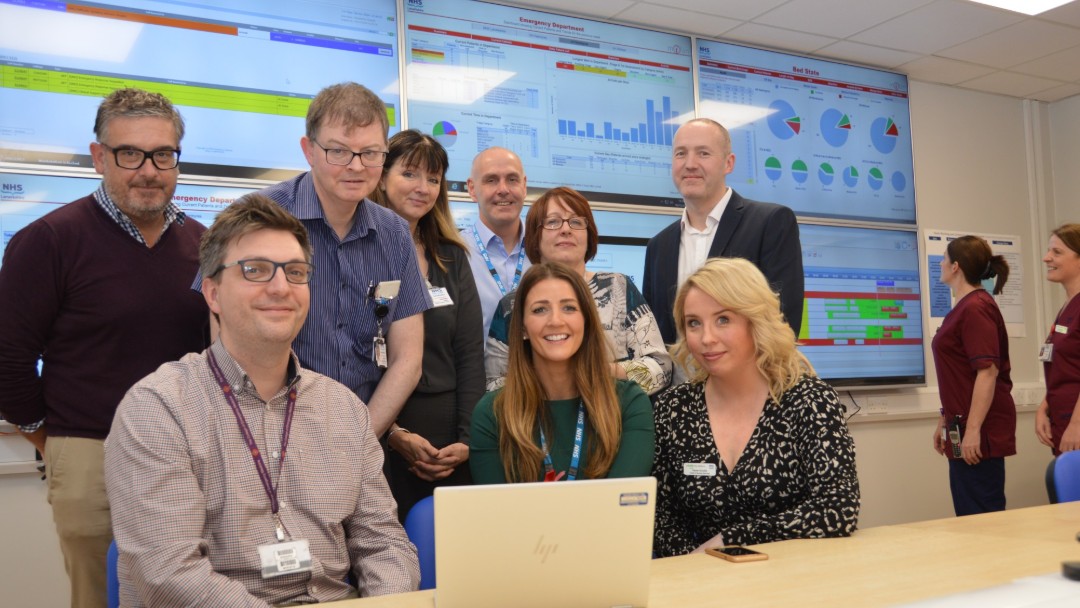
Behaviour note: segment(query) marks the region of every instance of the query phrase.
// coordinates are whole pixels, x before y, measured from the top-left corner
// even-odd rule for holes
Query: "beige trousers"
[[[104,442],[100,440],[60,436],[47,438],[44,455],[48,485],[48,500],[52,507],[54,520],[71,586],[71,608],[106,608],[106,558],[108,547],[112,540],[110,512],[104,481]]]

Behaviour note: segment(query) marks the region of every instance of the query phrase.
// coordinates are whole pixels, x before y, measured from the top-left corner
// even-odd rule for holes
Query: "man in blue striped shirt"
[[[311,301],[308,319],[292,345],[303,366],[340,381],[354,391],[368,406],[372,427],[378,437],[387,431],[420,378],[423,347],[423,313],[432,303],[420,272],[408,226],[398,215],[366,199],[378,184],[387,152],[388,120],[385,105],[372,91],[356,83],[343,83],[324,88],[310,104],[306,120],[306,134],[299,143],[312,170],[261,191],[300,220],[309,232],[314,252],[315,274],[311,283]]]

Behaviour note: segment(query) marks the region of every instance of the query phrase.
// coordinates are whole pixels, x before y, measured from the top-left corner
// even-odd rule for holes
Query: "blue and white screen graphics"
[[[917,232],[803,224],[800,228],[805,280],[804,310],[799,348],[813,364],[819,376],[838,386],[923,384],[925,372]]]
[[[915,224],[915,195],[907,77],[900,74],[735,45],[698,39],[699,114],[723,123],[731,132],[735,165],[726,182],[744,197],[788,205],[800,216]]]
[[[565,184],[585,193],[591,200],[676,206],[682,202],[671,180],[671,140],[676,127],[694,113],[691,43],[689,37],[469,0],[410,0],[405,3],[405,43],[408,125],[435,136],[450,152],[450,190],[464,192],[473,157],[491,145],[511,149],[522,158],[530,187],[540,190]]]
[[[298,141],[305,132],[305,116],[311,100],[324,86],[355,80],[373,90],[387,105],[392,133],[400,128],[400,89],[397,44],[397,9],[395,0],[334,1],[296,0],[232,0],[228,2],[133,0],[98,2],[34,0],[0,0],[0,23],[4,23],[0,51],[0,161],[57,166],[91,167],[87,144],[92,141],[95,112],[103,97],[119,87],[136,87],[162,93],[177,105],[187,124],[181,159],[184,173],[244,178],[281,179],[308,167]]]

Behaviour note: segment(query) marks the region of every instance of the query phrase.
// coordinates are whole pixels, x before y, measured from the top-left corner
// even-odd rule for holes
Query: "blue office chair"
[[[1063,453],[1056,458],[1054,466],[1054,482],[1057,501],[1062,502],[1080,501],[1080,451],[1072,451]]]
[[[417,548],[421,577],[419,590],[432,589],[436,587],[435,564],[434,509],[434,496],[429,496],[415,503],[406,516],[404,527],[410,540]]]
[[[119,608],[120,604],[119,595],[119,587],[117,563],[118,561],[118,550],[114,539],[108,548],[107,557],[107,608]]]

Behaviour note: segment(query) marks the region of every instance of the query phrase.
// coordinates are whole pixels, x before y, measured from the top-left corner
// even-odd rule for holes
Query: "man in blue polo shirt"
[[[423,347],[423,312],[432,304],[420,272],[408,226],[398,215],[366,199],[378,184],[388,149],[388,120],[385,105],[372,91],[356,83],[342,83],[322,89],[312,102],[306,117],[306,134],[299,143],[312,170],[261,191],[303,222],[311,237],[316,272],[311,283],[309,317],[292,345],[303,366],[336,379],[354,391],[368,406],[372,427],[378,437],[387,431],[420,378]]]

